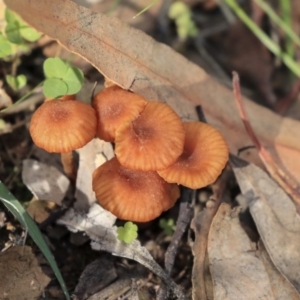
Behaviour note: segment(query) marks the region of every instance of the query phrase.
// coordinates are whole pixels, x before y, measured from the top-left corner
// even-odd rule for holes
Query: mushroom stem
[[[66,175],[73,183],[76,181],[77,173],[77,169],[73,153],[73,151],[68,151],[70,152],[62,153],[61,154],[61,160],[63,167],[64,171]]]

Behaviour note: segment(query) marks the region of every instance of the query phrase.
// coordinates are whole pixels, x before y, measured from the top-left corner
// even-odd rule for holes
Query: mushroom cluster
[[[221,134],[214,128],[204,123],[198,122],[183,122],[169,105],[159,102],[148,102],[140,96],[115,86],[111,86],[102,91],[93,98],[93,106],[96,110],[98,119],[97,134],[98,138],[115,143],[115,158],[98,167],[93,174],[93,189],[100,204],[119,218],[139,222],[146,222],[158,217],[161,213],[174,205],[180,194],[178,184],[183,185],[193,189],[197,189],[213,183],[220,174],[228,159],[228,148]]]
[[[92,106],[71,98],[46,101],[34,114],[30,126],[30,131],[33,141],[40,147],[49,152],[66,153],[84,146],[96,136],[106,141],[114,143],[116,157],[106,162],[94,171],[92,185],[97,198],[102,207],[108,210],[121,219],[139,222],[147,222],[157,217],[164,211],[172,207],[180,196],[179,185],[183,185],[193,189],[197,189],[213,183],[220,174],[228,159],[228,148],[221,134],[214,128],[204,123],[198,122],[182,122],[180,118],[169,105],[159,102],[149,102],[140,96],[112,85],[99,93],[93,98]]]

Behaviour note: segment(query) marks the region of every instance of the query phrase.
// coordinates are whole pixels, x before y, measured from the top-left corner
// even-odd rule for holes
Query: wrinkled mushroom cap
[[[163,169],[173,164],[183,151],[184,140],[185,134],[181,120],[177,114],[173,111],[171,107],[166,104],[158,102],[148,102],[145,108],[135,120],[124,125],[116,131],[115,148],[116,155],[121,164],[129,168],[147,171],[148,170],[156,170]]]
[[[183,154],[180,156],[174,164],[164,170],[158,171],[158,174],[163,177],[166,181],[183,185],[193,189],[201,188],[213,183],[218,177],[225,166],[229,155],[228,148],[221,134],[211,126],[207,124],[199,122],[186,122],[188,123],[183,123],[186,134]]]
[[[141,171],[128,169],[122,166],[115,157],[102,165],[94,171],[92,184],[97,198],[101,206],[116,216],[120,219],[128,220],[136,222],[146,222],[154,219],[167,209],[171,208],[179,197],[180,193],[177,185],[168,183],[161,178],[155,171]]]
[[[85,145],[95,137],[97,121],[95,110],[90,105],[74,100],[52,100],[44,103],[36,110],[32,117],[30,125],[30,134],[35,144],[39,147],[49,152],[64,153],[83,147]]]
[[[125,122],[131,121],[135,119],[144,108],[147,102],[142,96],[132,93],[119,87],[114,85],[103,90],[94,97],[93,102],[93,106],[97,113],[98,122],[97,129],[97,136],[101,139],[106,141],[113,142],[115,138],[115,131]]]

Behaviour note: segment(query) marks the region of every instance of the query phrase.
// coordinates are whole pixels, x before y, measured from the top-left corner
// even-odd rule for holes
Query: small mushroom
[[[95,110],[88,104],[74,100],[60,100],[58,99],[45,102],[34,112],[30,125],[30,134],[35,144],[39,147],[49,152],[64,153],[83,147],[85,145],[95,137],[97,121]]]
[[[226,164],[229,155],[228,148],[221,134],[211,126],[207,124],[199,122],[185,122],[183,125],[186,133],[185,138],[184,151],[174,164],[163,170],[159,170],[158,174],[168,182],[180,184],[188,187],[194,189],[202,188],[214,182],[220,174]]]
[[[159,102],[148,102],[145,108],[135,120],[125,124],[116,131],[115,148],[116,155],[121,164],[128,168],[147,171],[163,169],[173,164],[183,151],[184,140],[185,134],[181,120],[171,107],[166,104]]]
[[[129,169],[121,165],[115,157],[96,169],[93,174],[93,189],[100,204],[104,208],[109,211],[120,219],[128,220],[138,222],[146,222],[154,219],[174,205],[180,194],[179,189],[177,185],[168,183],[164,180],[154,171],[142,171]]]
[[[97,135],[99,138],[109,142],[113,142],[115,138],[115,131],[125,122],[134,120],[144,108],[147,102],[142,96],[138,95],[123,89],[115,85],[107,88],[103,90],[94,97],[93,102],[93,106],[97,113],[98,122],[97,129]]]

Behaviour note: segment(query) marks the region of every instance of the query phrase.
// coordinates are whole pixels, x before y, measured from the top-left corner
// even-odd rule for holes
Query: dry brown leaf
[[[118,276],[114,265],[111,259],[109,259],[108,254],[102,256],[86,266],[79,279],[78,283],[72,296],[72,300],[83,300],[87,299],[90,295],[94,295],[96,292],[100,291],[113,281],[117,279]]]
[[[209,123],[219,129],[223,134],[228,143],[232,153],[237,153],[238,149],[251,145],[236,109],[231,91],[217,83],[204,72],[201,68],[190,62],[167,46],[157,42],[142,32],[128,26],[116,19],[81,7],[68,0],[63,1],[57,0],[50,1],[30,0],[5,0],[7,6],[21,15],[26,21],[37,29],[56,39],[69,50],[82,56],[86,59],[108,78],[122,87],[141,94],[150,100],[158,100],[167,102],[185,119],[192,120],[197,118],[194,108],[195,105],[202,105],[204,112]],[[300,141],[299,137],[300,127],[299,122],[281,117],[267,109],[245,100],[249,118],[259,139],[280,165],[300,182]],[[255,149],[244,153],[246,159],[252,162],[259,162]]]
[[[208,252],[210,268],[214,286],[214,300],[224,300],[255,299],[274,299],[271,290],[267,273],[261,260],[253,248],[250,240],[240,224],[238,215],[239,209],[232,210],[228,204],[221,204],[212,224],[209,234],[208,243]]]
[[[28,246],[14,246],[0,255],[0,299],[38,299],[44,291],[44,288],[50,283],[50,278],[44,274],[40,267],[36,258],[32,252],[32,249]]]
[[[237,159],[232,159],[232,163],[233,169],[242,192],[248,203],[252,217],[253,217],[261,238],[275,266],[289,281],[296,289],[300,293],[300,275],[299,271],[300,267],[300,218],[292,201],[282,189],[263,171],[254,165],[245,163]]]
[[[265,266],[270,282],[272,291],[275,299],[282,300],[288,299],[291,300],[299,300],[300,298],[299,294],[297,292],[293,286],[288,282],[276,268],[272,262],[261,240],[259,242],[259,248],[260,256]]]
[[[163,2],[162,0],[156,0],[154,4],[145,12],[137,17],[134,17],[142,10],[150,4],[149,0],[140,0],[120,1],[117,3],[113,1],[109,0],[101,0],[95,4],[90,7],[93,11],[95,11],[109,15],[115,17],[132,26],[146,32],[150,32],[154,30],[157,25],[157,16]]]

